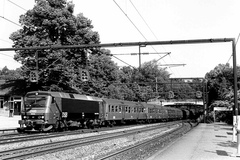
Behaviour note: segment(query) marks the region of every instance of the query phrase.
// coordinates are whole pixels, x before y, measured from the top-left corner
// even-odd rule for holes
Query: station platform
[[[4,116],[0,116],[0,130],[7,129],[12,129],[17,128],[19,127],[18,120],[22,119],[21,118],[20,115],[15,115],[11,117]]]
[[[146,160],[175,160],[173,159],[180,160],[240,160],[240,157],[236,156],[237,154],[237,142],[232,142],[233,136],[232,126],[224,123],[214,123],[210,124],[200,123],[199,125],[175,142],[171,144],[163,150],[158,152]]]

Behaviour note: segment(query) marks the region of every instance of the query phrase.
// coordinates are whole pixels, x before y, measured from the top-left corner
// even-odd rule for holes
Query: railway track
[[[7,150],[1,151],[0,154],[0,159],[25,159],[30,157],[37,156],[54,152],[56,152],[76,147],[93,144],[94,143],[98,143],[104,141],[110,140],[111,139],[115,139],[120,137],[127,136],[131,135],[156,129],[165,128],[170,128],[172,127],[169,127],[174,125],[174,123],[167,123],[167,124],[148,127],[131,130],[126,130],[118,132],[110,133],[100,134],[93,136],[80,138],[76,138],[67,140],[63,140],[55,142],[53,141],[49,141],[49,143],[44,144],[25,147],[18,148]]]
[[[42,139],[49,138],[61,137],[62,136],[74,135],[88,132],[89,131],[77,130],[79,131],[75,131],[60,133],[53,133],[37,134],[33,134],[29,135],[23,134],[5,135],[7,137],[2,137],[0,140],[0,145],[3,145],[13,143],[17,143],[29,141]]]
[[[99,160],[114,159],[141,159],[141,158],[137,156],[142,155],[140,152],[148,150],[149,146],[153,147],[152,146],[157,144],[161,144],[170,139],[170,137],[178,136],[181,134],[182,134],[187,131],[186,125],[183,125],[178,128],[175,128],[175,129],[168,132],[167,131],[158,136],[154,137],[155,138],[145,140],[138,143],[134,145],[128,146],[110,153],[104,156],[102,156],[98,158]]]
[[[1,135],[0,140],[0,145],[10,144],[13,143],[17,143],[29,141],[43,139],[50,138],[54,138],[64,136],[76,135],[81,134],[94,132],[98,132],[102,131],[111,130],[108,128],[99,128],[97,129],[93,129],[95,130],[89,129],[85,129],[69,131],[59,132],[46,133],[42,133],[24,134],[14,133]],[[117,128],[121,128],[123,127],[118,127]],[[115,126],[115,128],[112,129],[116,129],[116,127]]]

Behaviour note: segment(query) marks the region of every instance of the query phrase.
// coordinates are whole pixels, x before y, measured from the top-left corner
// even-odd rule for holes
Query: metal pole
[[[234,78],[234,105],[233,109],[236,116],[238,115],[237,104],[238,104],[237,91],[237,69],[236,65],[237,67],[236,62],[236,51],[235,40],[234,38],[232,42],[233,56],[233,72],[234,76],[233,74]]]
[[[240,117],[238,115],[238,103],[237,88],[238,90],[237,85],[237,73],[236,56],[236,46],[235,39],[233,39],[232,42],[233,58],[233,68],[234,84],[234,100],[233,113],[235,114],[236,118],[236,126],[233,126],[233,128],[235,128],[237,132],[237,154],[236,156],[240,157]],[[235,136],[234,132],[233,131],[233,137],[236,137]],[[232,130],[234,131],[234,129]],[[232,138],[234,139],[236,138],[234,138]]]
[[[208,94],[207,85],[207,81],[206,79],[205,86],[205,95],[206,95],[205,99],[204,112],[205,116],[204,114],[204,121],[206,124],[206,119],[208,108],[207,109],[208,101]]]
[[[157,77],[155,78],[156,82],[156,93],[158,93],[158,87],[157,84],[158,86],[157,81]]]
[[[230,42],[231,42],[236,39],[232,38],[220,38],[218,39],[202,39],[184,40],[180,40],[162,41],[158,41],[140,42],[133,42],[117,43],[99,44],[91,44],[73,45],[55,45],[43,46],[31,47],[13,48],[0,48],[0,51],[7,51],[26,50],[36,50],[55,49],[62,49],[81,48],[95,48],[104,47],[108,48],[113,47],[118,47],[137,46],[156,45],[168,45],[187,44],[206,43],[211,43]]]
[[[140,50],[141,46],[139,44],[139,71],[141,67],[141,48]]]

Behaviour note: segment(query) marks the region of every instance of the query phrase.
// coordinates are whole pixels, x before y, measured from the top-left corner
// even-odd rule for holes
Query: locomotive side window
[[[51,103],[55,103],[55,98],[53,96],[52,99]]]

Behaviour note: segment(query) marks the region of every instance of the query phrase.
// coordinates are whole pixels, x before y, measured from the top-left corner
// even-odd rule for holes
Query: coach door
[[[122,112],[122,119],[125,119],[126,108],[127,107],[123,105],[119,105],[122,109],[121,108]]]
[[[104,102],[99,102],[99,119],[104,120],[104,116],[105,110],[103,103]]]

